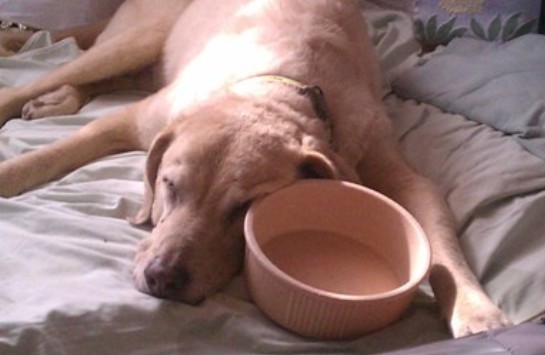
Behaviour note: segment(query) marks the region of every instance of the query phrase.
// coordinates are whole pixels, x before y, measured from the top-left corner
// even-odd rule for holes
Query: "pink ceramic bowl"
[[[377,192],[352,183],[328,180],[303,180],[280,190],[258,201],[250,208],[245,221],[246,250],[245,275],[250,294],[259,308],[273,320],[284,327],[302,335],[324,339],[345,339],[354,338],[389,325],[400,317],[411,301],[419,284],[426,275],[430,265],[430,248],[424,232],[414,218],[398,204]]]

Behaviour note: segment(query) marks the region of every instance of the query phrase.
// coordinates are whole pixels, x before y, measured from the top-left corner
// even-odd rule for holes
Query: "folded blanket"
[[[478,122],[483,123],[514,137],[528,150],[545,160],[545,36],[530,34],[504,44],[491,43],[467,38],[456,39],[422,65],[410,70],[399,77],[393,84],[395,92],[400,96],[432,104],[448,112],[463,115]]]

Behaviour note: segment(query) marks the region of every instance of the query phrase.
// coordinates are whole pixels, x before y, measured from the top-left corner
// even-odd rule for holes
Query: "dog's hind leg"
[[[125,33],[96,45],[77,59],[58,68],[35,82],[16,88],[9,88],[0,90],[0,126],[10,119],[19,115],[25,103],[39,96],[57,89],[63,85],[80,86],[100,81],[143,69],[158,59],[164,40],[163,36],[158,34],[148,34],[153,32],[139,27],[135,29],[129,30]],[[141,42],[142,48],[136,44]]]
[[[158,61],[164,44],[171,30],[179,15],[190,2],[171,0],[167,1],[163,0],[160,7],[155,2],[140,0],[131,0],[124,3],[103,32],[98,38],[96,44],[78,58],[54,70],[38,80],[20,87],[0,89],[0,126],[10,119],[19,115],[24,104],[35,97],[57,89],[63,85],[80,86],[140,71]],[[118,27],[120,32],[113,31]]]
[[[96,95],[125,90],[136,90],[144,92],[152,92],[158,89],[154,84],[153,73],[151,70],[145,70],[134,75],[129,75],[118,77],[113,79],[85,85],[75,86],[65,84],[53,91],[44,94],[27,102],[22,109],[21,118],[28,120],[46,117],[69,115],[76,113],[91,99]]]
[[[76,87],[69,85],[63,85],[55,90],[42,95],[29,101],[22,107],[21,118],[27,120],[39,118],[74,114],[87,102],[89,97],[81,87]]]

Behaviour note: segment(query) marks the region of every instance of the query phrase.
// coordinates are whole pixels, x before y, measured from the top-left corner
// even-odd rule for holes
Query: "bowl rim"
[[[367,187],[351,182],[340,180],[310,179],[304,179],[285,186],[278,190],[262,197],[253,203],[246,215],[244,221],[244,236],[246,244],[246,253],[251,252],[264,266],[268,270],[278,279],[283,280],[292,286],[320,297],[334,300],[356,302],[375,300],[383,300],[393,298],[402,294],[421,283],[428,274],[431,266],[431,246],[429,240],[420,224],[412,214],[407,211],[404,207],[389,197]],[[279,191],[295,187],[304,184],[335,184],[349,188],[354,188],[373,197],[381,200],[398,211],[415,228],[417,236],[423,246],[422,255],[426,266],[419,270],[420,274],[410,279],[399,286],[389,291],[367,295],[357,295],[347,294],[324,290],[307,284],[294,278],[275,265],[264,253],[255,238],[250,237],[250,228],[255,217],[255,210],[270,196]],[[248,267],[245,262],[244,268]]]

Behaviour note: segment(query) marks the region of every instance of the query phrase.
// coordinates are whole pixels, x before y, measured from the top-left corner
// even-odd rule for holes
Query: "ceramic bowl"
[[[370,189],[347,182],[327,180],[303,180],[269,195],[253,204],[247,214],[244,225],[246,242],[245,277],[251,297],[265,314],[280,325],[301,335],[323,339],[351,339],[382,328],[398,320],[410,303],[419,284],[427,274],[430,264],[430,247],[422,229],[413,217],[394,201]]]

